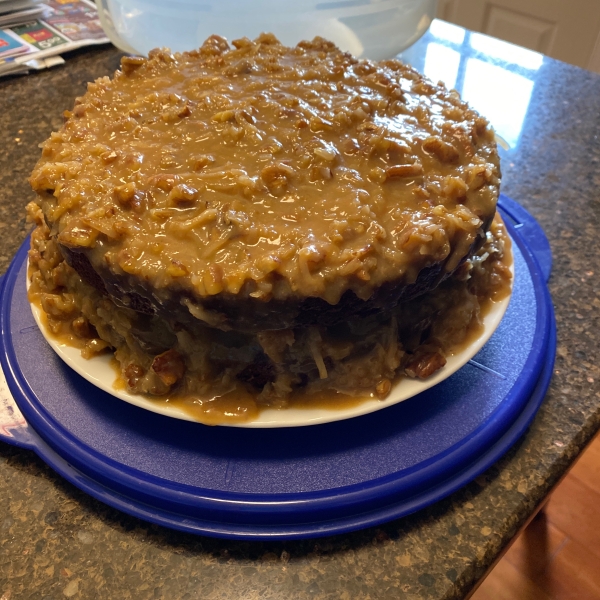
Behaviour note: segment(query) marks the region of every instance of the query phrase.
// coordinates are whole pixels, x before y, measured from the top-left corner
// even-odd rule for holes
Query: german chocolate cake
[[[251,393],[259,405],[284,406],[292,394],[332,390],[346,394],[386,396],[398,376],[427,377],[445,364],[445,355],[480,319],[481,305],[511,278],[503,256],[506,239],[501,221],[495,217],[500,177],[494,134],[487,121],[461,101],[458,94],[428,80],[398,60],[360,61],[319,37],[290,49],[265,33],[254,41],[210,37],[199,50],[175,55],[161,48],[147,57],[125,57],[113,78],[99,78],[65,115],[65,125],[47,140],[30,180],[38,198],[28,209],[38,226],[32,236],[30,297],[41,305],[54,334],[70,336],[87,357],[101,351],[113,351],[128,391],[160,396],[177,394],[201,403],[228,394]]]

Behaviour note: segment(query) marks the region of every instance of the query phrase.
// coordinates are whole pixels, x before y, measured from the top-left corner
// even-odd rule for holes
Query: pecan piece
[[[210,155],[194,155],[190,157],[190,159],[192,164],[192,168],[196,171],[202,170],[207,166],[215,161],[214,157]]]
[[[73,320],[72,325],[73,332],[80,338],[90,338],[93,336],[91,327],[88,321],[84,317],[80,316]]]
[[[116,186],[114,189],[114,194],[119,203],[123,205],[130,205],[135,196],[136,192],[136,186],[134,182],[130,182],[120,186]]]
[[[174,174],[159,173],[149,177],[146,182],[149,187],[155,187],[161,190],[166,192],[170,192],[179,180],[178,176]]]
[[[139,381],[144,375],[144,370],[138,365],[131,363],[124,369],[123,374],[126,380],[129,389],[135,389]]]
[[[185,364],[183,359],[176,350],[171,349],[156,356],[153,361],[151,367],[165,385],[171,386],[184,376],[185,368]]]
[[[469,190],[477,190],[490,182],[491,178],[491,173],[489,168],[485,165],[478,165],[473,167],[469,170],[467,178],[467,182]]]
[[[391,390],[392,384],[390,380],[385,378],[377,383],[375,390],[376,395],[379,399],[383,399],[388,396]]]
[[[424,151],[431,154],[435,155],[441,163],[453,163],[458,161],[460,157],[458,150],[451,144],[445,142],[440,138],[436,136],[431,136],[424,141],[422,145]]]
[[[185,184],[177,184],[170,192],[168,198],[170,205],[177,205],[189,203],[193,202],[197,199],[199,192],[197,189]]]
[[[417,352],[409,361],[405,367],[405,371],[408,376],[422,379],[426,379],[441,368],[446,364],[446,358],[439,352],[427,352],[421,353]]]
[[[121,59],[121,68],[122,72],[126,75],[130,75],[140,67],[146,63],[148,59],[138,56],[126,56]]]
[[[392,166],[385,169],[385,174],[386,180],[392,178],[400,178],[415,177],[423,175],[423,168],[422,164],[418,163],[412,163],[414,164],[400,165]]]

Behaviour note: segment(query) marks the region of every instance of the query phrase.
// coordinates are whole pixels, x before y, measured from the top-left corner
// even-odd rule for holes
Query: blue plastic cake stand
[[[496,332],[475,358],[448,379],[416,397],[371,414],[334,423],[304,427],[260,430],[209,426],[161,416],[129,404],[97,389],[66,366],[46,343],[32,316],[25,290],[27,243],[18,251],[0,287],[0,358],[10,393],[0,396],[0,440],[34,450],[45,462],[74,485],[107,504],[145,520],[179,530],[219,537],[253,539],[285,539],[315,537],[346,532],[392,520],[434,503],[469,482],[500,458],[524,432],[541,404],[551,377],[556,346],[554,315],[546,283],[552,263],[547,239],[533,218],[514,201],[501,196],[500,206],[514,243],[515,281],[509,309]]]

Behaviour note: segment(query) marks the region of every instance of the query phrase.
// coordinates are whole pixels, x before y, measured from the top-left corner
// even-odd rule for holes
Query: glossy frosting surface
[[[157,295],[179,289],[200,298],[222,293],[247,295],[264,300],[316,296],[335,304],[348,288],[365,300],[385,281],[414,282],[421,268],[443,261],[449,271],[465,256],[494,214],[499,182],[498,158],[492,131],[485,120],[460,101],[457,93],[433,84],[396,59],[377,63],[356,60],[320,38],[288,49],[266,34],[255,40],[234,40],[232,50],[222,38],[211,37],[199,51],[173,55],[166,51],[153,51],[149,59],[125,58],[115,77],[96,80],[68,114],[64,127],[43,145],[43,155],[30,179],[50,225],[62,245],[86,252],[95,269],[107,268],[118,276],[148,280]]]

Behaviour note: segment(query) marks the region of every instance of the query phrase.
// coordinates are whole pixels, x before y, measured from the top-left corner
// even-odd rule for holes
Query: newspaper
[[[13,18],[20,13],[42,7],[42,12],[37,19],[6,28],[0,28],[0,76],[9,74],[26,73],[32,69],[43,69],[65,62],[60,55],[65,52],[85,46],[110,42],[101,26],[100,21],[95,5],[90,0],[30,0],[26,7],[19,9],[12,13]],[[4,2],[0,0],[0,13]]]
[[[32,21],[43,16],[45,6],[41,0],[27,0],[17,3],[4,0],[0,0],[0,28],[6,28]]]

